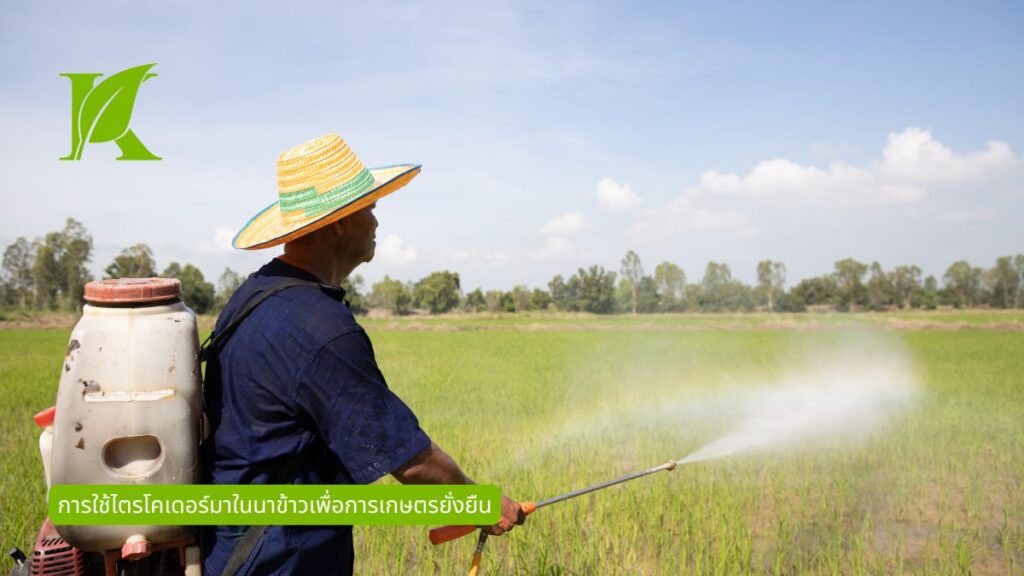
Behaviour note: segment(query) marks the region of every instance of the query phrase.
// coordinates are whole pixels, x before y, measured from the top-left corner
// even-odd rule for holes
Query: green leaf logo
[[[157,75],[148,71],[156,64],[146,64],[121,71],[108,77],[94,87],[95,79],[102,75],[95,73],[65,73],[60,75],[70,78],[72,87],[71,152],[60,160],[80,160],[86,143],[114,142],[120,149],[122,153],[117,160],[161,160],[148,150],[129,127],[136,99],[142,82]]]

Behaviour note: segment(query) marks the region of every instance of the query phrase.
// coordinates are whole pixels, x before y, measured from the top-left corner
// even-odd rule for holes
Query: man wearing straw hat
[[[279,199],[245,223],[232,242],[239,249],[262,249],[284,244],[284,253],[263,266],[236,291],[218,319],[205,381],[206,407],[212,430],[204,446],[204,463],[210,481],[220,484],[366,484],[390,474],[403,483],[463,484],[472,482],[446,453],[425,434],[413,413],[388,387],[376,363],[371,342],[344,302],[344,291],[338,286],[357,266],[374,258],[376,221],[372,211],[378,199],[406,185],[421,169],[409,163],[368,170],[337,134],[328,134],[286,151],[277,161]],[[263,529],[219,526],[204,532],[204,574],[349,574],[354,567],[351,526],[276,526]],[[484,530],[498,536],[526,519],[516,501],[502,497],[502,521]]]

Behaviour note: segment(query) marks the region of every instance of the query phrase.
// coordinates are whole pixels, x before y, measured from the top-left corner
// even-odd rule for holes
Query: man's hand
[[[512,499],[502,495],[501,500],[501,518],[497,524],[490,526],[481,526],[482,530],[490,535],[496,536],[500,536],[507,532],[511,531],[515,525],[523,525],[526,518],[526,514],[518,502]]]

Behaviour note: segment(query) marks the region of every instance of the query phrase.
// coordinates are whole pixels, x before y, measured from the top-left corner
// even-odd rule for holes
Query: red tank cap
[[[94,303],[149,303],[173,299],[179,297],[181,292],[181,285],[179,280],[174,278],[121,278],[96,281],[86,283],[84,297],[86,301]]]
[[[54,421],[56,409],[54,405],[32,416],[37,426],[41,428],[45,428],[52,425]]]

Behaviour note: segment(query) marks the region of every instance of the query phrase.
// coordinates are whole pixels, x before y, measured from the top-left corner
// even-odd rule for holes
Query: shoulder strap
[[[284,290],[299,286],[317,287],[325,291],[339,294],[342,299],[345,295],[345,290],[339,286],[322,282],[317,282],[306,280],[294,279],[277,285],[265,290],[258,292],[248,301],[246,305],[220,332],[212,331],[200,347],[199,358],[200,363],[207,361],[211,354],[216,354],[226,341],[230,337],[245,318],[260,304],[268,298]]]
[[[245,318],[260,304],[268,298],[284,290],[299,286],[317,287],[328,292],[338,294],[340,298],[344,298],[346,292],[339,286],[322,282],[295,279],[283,283],[266,290],[258,292],[247,302],[245,306],[219,333],[212,331],[200,348],[199,361],[204,362],[208,360],[211,354],[216,354]],[[222,576],[234,576],[247,560],[269,527],[264,525],[251,525],[246,529],[229,558],[222,572]],[[282,467],[276,469],[271,476],[271,484],[291,483],[298,470],[298,458],[294,457],[288,459]]]
[[[250,525],[243,534],[230,556],[221,574],[223,576],[235,576],[239,570],[249,558],[256,546],[264,536],[269,527],[265,525]],[[271,484],[292,483],[293,476],[298,472],[298,458],[292,457],[287,460],[283,466],[275,470],[271,477]]]

